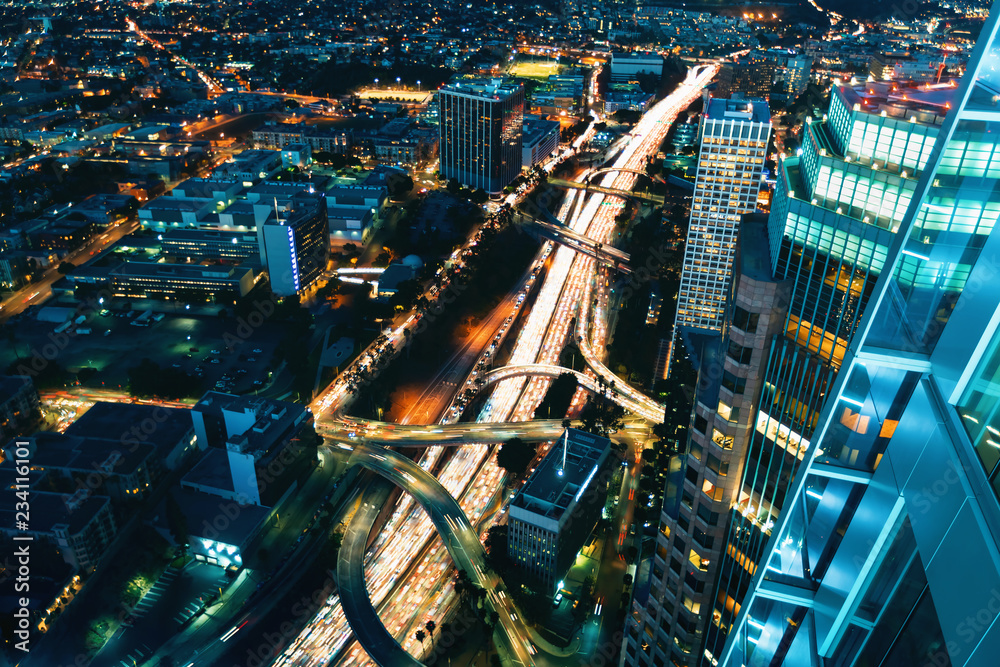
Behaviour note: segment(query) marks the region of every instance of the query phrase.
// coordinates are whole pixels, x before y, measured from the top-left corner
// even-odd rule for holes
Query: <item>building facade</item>
[[[449,179],[453,178],[470,189],[482,189],[488,193],[497,195],[520,174],[522,159],[522,126],[524,111],[524,91],[522,85],[506,84],[498,80],[471,83],[458,83],[447,85],[438,92],[440,138],[439,145],[441,174]]]
[[[0,376],[0,444],[4,443],[9,439],[23,432],[26,426],[34,422],[41,417],[39,397],[31,377],[24,375]]]
[[[997,477],[998,386],[1000,291],[996,287],[1000,208],[991,191],[1000,169],[996,138],[1000,114],[994,102],[1000,87],[994,64],[1000,52],[998,6],[994,5],[924,168],[900,229],[893,239],[864,317],[848,346],[839,375],[830,387],[797,473],[790,478],[782,512],[771,517],[772,531],[736,609],[721,622],[726,632],[708,648],[720,665],[769,664],[894,665],[992,665],[1000,642],[1000,603],[1000,508]]]
[[[738,229],[742,216],[755,210],[771,130],[770,113],[766,101],[737,99],[710,99],[703,114],[701,143],[674,328],[683,327],[714,332],[721,332]]]
[[[257,228],[257,233],[261,262],[267,267],[272,292],[279,296],[288,296],[304,290],[317,280],[326,266],[329,256],[330,241],[325,196],[301,193],[294,198],[290,208],[283,219],[279,217],[270,218]]]
[[[928,89],[916,95],[873,83],[834,88],[828,115],[805,124],[802,154],[781,160],[775,197],[766,228],[751,224],[740,237],[738,268],[722,334],[703,353],[678,508],[662,515],[657,555],[654,559],[648,598],[633,599],[632,629],[625,646],[633,664],[644,664],[659,651],[677,665],[714,665],[754,577],[778,518],[786,511],[790,483],[806,458],[822,411],[900,228],[942,123],[942,115],[955,91],[950,88]]]

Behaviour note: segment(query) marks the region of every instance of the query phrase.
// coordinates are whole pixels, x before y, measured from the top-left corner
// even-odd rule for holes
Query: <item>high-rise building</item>
[[[680,327],[716,332],[721,332],[737,234],[742,216],[755,210],[771,129],[769,107],[763,100],[731,99],[710,99],[703,114],[701,142],[675,321],[675,331]]]
[[[273,293],[279,296],[289,296],[309,287],[323,272],[329,257],[330,239],[325,198],[321,195],[303,192],[294,196],[287,210],[281,212],[275,205],[275,215],[257,226],[258,243],[261,261],[267,268]]]
[[[574,429],[567,429],[512,500],[509,511],[508,554],[513,561],[552,592],[574,561],[578,552],[594,528],[606,500],[607,476],[598,474],[608,458],[611,446],[608,439]]]
[[[963,81],[951,95],[951,110],[941,125],[902,222],[889,247],[863,317],[845,352],[840,373],[828,388],[796,472],[788,477],[780,511],[766,513],[771,535],[754,560],[755,572],[740,589],[727,589],[736,605],[719,620],[719,634],[706,649],[720,665],[995,665],[1000,641],[1000,515],[998,470],[1000,421],[1000,291],[997,287],[1000,203],[994,192],[1000,170],[1000,109],[996,104],[1000,81],[995,65],[1000,54],[1000,7],[994,2]]]
[[[754,98],[768,100],[773,84],[776,67],[775,62],[759,51],[753,51],[744,61],[726,62],[721,66],[717,80],[716,96],[720,98],[727,98],[739,94]]]
[[[659,653],[677,665],[713,665],[718,659],[730,628],[757,573],[767,544],[787,503],[788,488],[809,452],[822,411],[847,354],[848,347],[901,226],[956,90],[945,86],[917,91],[872,83],[834,88],[828,116],[805,124],[802,154],[781,161],[774,201],[766,229],[753,223],[741,230],[736,276],[728,298],[722,335],[709,340],[701,351],[698,385],[683,478],[673,503],[665,502],[647,596],[636,595],[626,652],[632,664],[645,665]],[[843,423],[865,428],[846,414]]]
[[[500,80],[473,82],[458,82],[447,85],[438,92],[440,138],[439,145],[441,174],[449,179],[453,178],[468,188],[481,189],[491,194],[498,194],[520,174],[522,159],[522,127],[524,111],[524,88],[519,84],[504,83]]]

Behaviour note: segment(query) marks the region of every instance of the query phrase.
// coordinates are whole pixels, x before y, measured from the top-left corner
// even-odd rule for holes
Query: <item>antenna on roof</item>
[[[559,476],[563,475],[566,462],[568,443],[568,428],[564,433],[563,444],[562,461],[560,466],[557,472]]]
[[[277,201],[275,195],[274,199],[274,203],[276,222],[280,222],[280,220]]]

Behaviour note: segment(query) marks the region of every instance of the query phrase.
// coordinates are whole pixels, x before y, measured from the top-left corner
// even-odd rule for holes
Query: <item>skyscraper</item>
[[[472,189],[482,189],[491,194],[498,194],[520,174],[522,155],[522,126],[524,111],[524,91],[522,85],[505,83],[499,80],[476,82],[460,82],[447,85],[438,92],[440,120],[440,172],[448,179],[454,178],[463,185]]]
[[[827,117],[805,124],[802,154],[780,162],[777,189],[766,229],[753,223],[741,230],[736,276],[727,300],[724,333],[703,347],[688,453],[674,504],[665,501],[648,596],[636,595],[626,653],[634,664],[644,665],[659,649],[677,665],[714,665],[753,578],[782,510],[792,479],[806,458],[822,410],[847,353],[848,346],[886,262],[893,239],[901,226],[956,90],[950,86],[904,90],[881,84],[835,87]]]
[[[701,143],[674,328],[684,327],[713,332],[721,332],[736,240],[741,218],[755,209],[771,128],[769,106],[761,100],[734,99],[709,99],[703,118]]]
[[[1000,644],[1000,507],[997,463],[1000,458],[1000,291],[997,287],[1000,203],[994,188],[1000,175],[998,40],[999,5],[993,4],[963,81],[950,98],[952,111],[946,116],[870,297],[870,304],[844,354],[841,371],[829,388],[796,474],[790,477],[780,513],[770,513],[771,534],[732,613],[720,620],[722,632],[708,648],[720,665],[788,664],[867,665],[995,665]]]

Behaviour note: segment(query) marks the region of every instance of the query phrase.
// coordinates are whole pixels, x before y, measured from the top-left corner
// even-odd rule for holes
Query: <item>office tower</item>
[[[713,332],[721,332],[736,238],[742,216],[755,209],[771,128],[768,104],[762,100],[733,99],[709,99],[703,116],[702,138],[684,258],[674,330],[684,327]]]
[[[302,192],[294,196],[288,209],[280,212],[276,203],[274,215],[258,226],[257,230],[261,261],[267,268],[273,293],[279,296],[289,296],[309,287],[320,275],[325,268],[329,255],[330,239],[325,198],[321,195]]]
[[[768,100],[771,92],[776,67],[774,61],[758,51],[753,51],[744,61],[728,62],[724,63],[720,69],[717,81],[716,96],[720,98],[727,98],[739,94],[754,98]]]
[[[610,440],[574,429],[567,429],[510,503],[508,543],[508,553],[511,559],[554,594],[600,517],[606,498],[608,475],[598,474],[607,461],[610,450]]]
[[[476,82],[458,82],[447,85],[438,92],[440,139],[439,145],[441,174],[449,179],[453,178],[470,189],[481,189],[496,196],[520,174],[522,155],[522,126],[524,111],[524,90],[520,84],[503,83],[500,79]]]
[[[723,621],[729,635],[710,648],[720,665],[940,665],[995,665],[1000,644],[1000,580],[998,478],[1000,383],[1000,291],[997,287],[1000,203],[993,191],[1000,172],[998,144],[1000,77],[997,73],[999,5],[993,4],[964,79],[958,87],[900,229],[893,240],[867,310],[845,354],[842,370],[831,388],[797,472],[790,480],[781,513],[772,514],[773,530],[736,612]]]
[[[950,87],[903,91],[881,84],[835,87],[826,118],[805,123],[802,154],[781,160],[773,205],[766,229],[751,222],[741,230],[737,268],[722,335],[708,341],[703,349],[687,457],[674,504],[665,501],[648,599],[636,595],[632,638],[625,646],[633,664],[645,664],[643,642],[653,656],[660,649],[678,665],[715,664],[729,626],[738,611],[783,506],[788,485],[806,455],[822,409],[885,262],[895,233],[901,226],[955,90]]]

